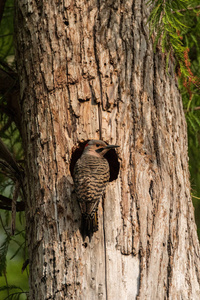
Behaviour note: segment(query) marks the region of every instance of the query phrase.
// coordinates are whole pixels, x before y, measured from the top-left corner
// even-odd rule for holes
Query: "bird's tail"
[[[87,235],[88,236],[90,240],[94,232],[98,231],[98,213],[97,211],[93,214],[95,215],[82,214],[81,228],[81,232],[83,239],[84,241]]]

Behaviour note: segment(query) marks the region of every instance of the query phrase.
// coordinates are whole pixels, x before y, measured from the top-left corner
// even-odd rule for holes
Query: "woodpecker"
[[[90,239],[94,232],[98,230],[98,206],[99,202],[109,180],[110,176],[109,163],[103,156],[111,149],[119,147],[115,145],[108,145],[104,142],[100,140],[90,140],[85,146],[83,153],[77,161],[75,165],[73,174],[75,190],[76,195],[78,200],[82,215],[81,229],[81,233],[84,240],[87,235]]]

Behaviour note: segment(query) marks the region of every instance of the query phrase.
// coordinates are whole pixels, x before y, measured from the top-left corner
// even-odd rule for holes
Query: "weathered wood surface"
[[[86,0],[60,1],[43,1],[25,0],[16,2],[16,44],[17,64],[20,82],[23,136],[26,159],[26,181],[27,204],[26,211],[28,244],[30,259],[30,299],[104,299],[110,300],[117,299],[189,299],[193,300],[200,299],[200,274],[199,245],[190,193],[187,148],[187,131],[181,99],[171,61],[168,75],[165,70],[165,60],[158,49],[155,55],[146,25],[148,12],[144,1],[111,0],[103,1]],[[102,109],[102,136],[104,141],[121,146],[118,152],[120,164],[120,172],[118,178],[107,186],[105,197],[99,208],[100,221],[99,229],[90,242],[83,243],[79,230],[80,222],[80,211],[73,192],[73,183],[70,172],[70,160],[73,149],[81,141],[99,137],[99,104]]]

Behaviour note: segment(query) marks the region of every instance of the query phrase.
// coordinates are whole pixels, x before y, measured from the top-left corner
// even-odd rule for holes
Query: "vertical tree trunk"
[[[23,139],[26,161],[25,171],[27,235],[30,259],[30,299],[128,299],[200,299],[200,272],[199,247],[190,192],[188,165],[186,125],[180,96],[171,61],[168,75],[165,69],[165,60],[159,49],[155,55],[146,25],[148,12],[144,1],[91,0],[55,1],[16,0],[16,47],[17,63],[20,81]],[[80,223],[80,211],[73,192],[73,182],[70,172],[70,161],[72,153],[79,142],[100,137],[100,132],[104,141],[121,146],[118,152],[120,164],[120,172],[118,178],[107,186],[105,196],[99,207],[99,230],[90,241],[84,243],[79,231]]]

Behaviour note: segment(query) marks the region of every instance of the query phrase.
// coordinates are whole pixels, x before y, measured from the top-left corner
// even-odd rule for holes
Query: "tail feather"
[[[98,231],[98,215],[97,211],[93,214],[95,215],[82,214],[81,228],[81,232],[83,239],[84,241],[87,235],[88,236],[90,240],[94,232]]]

